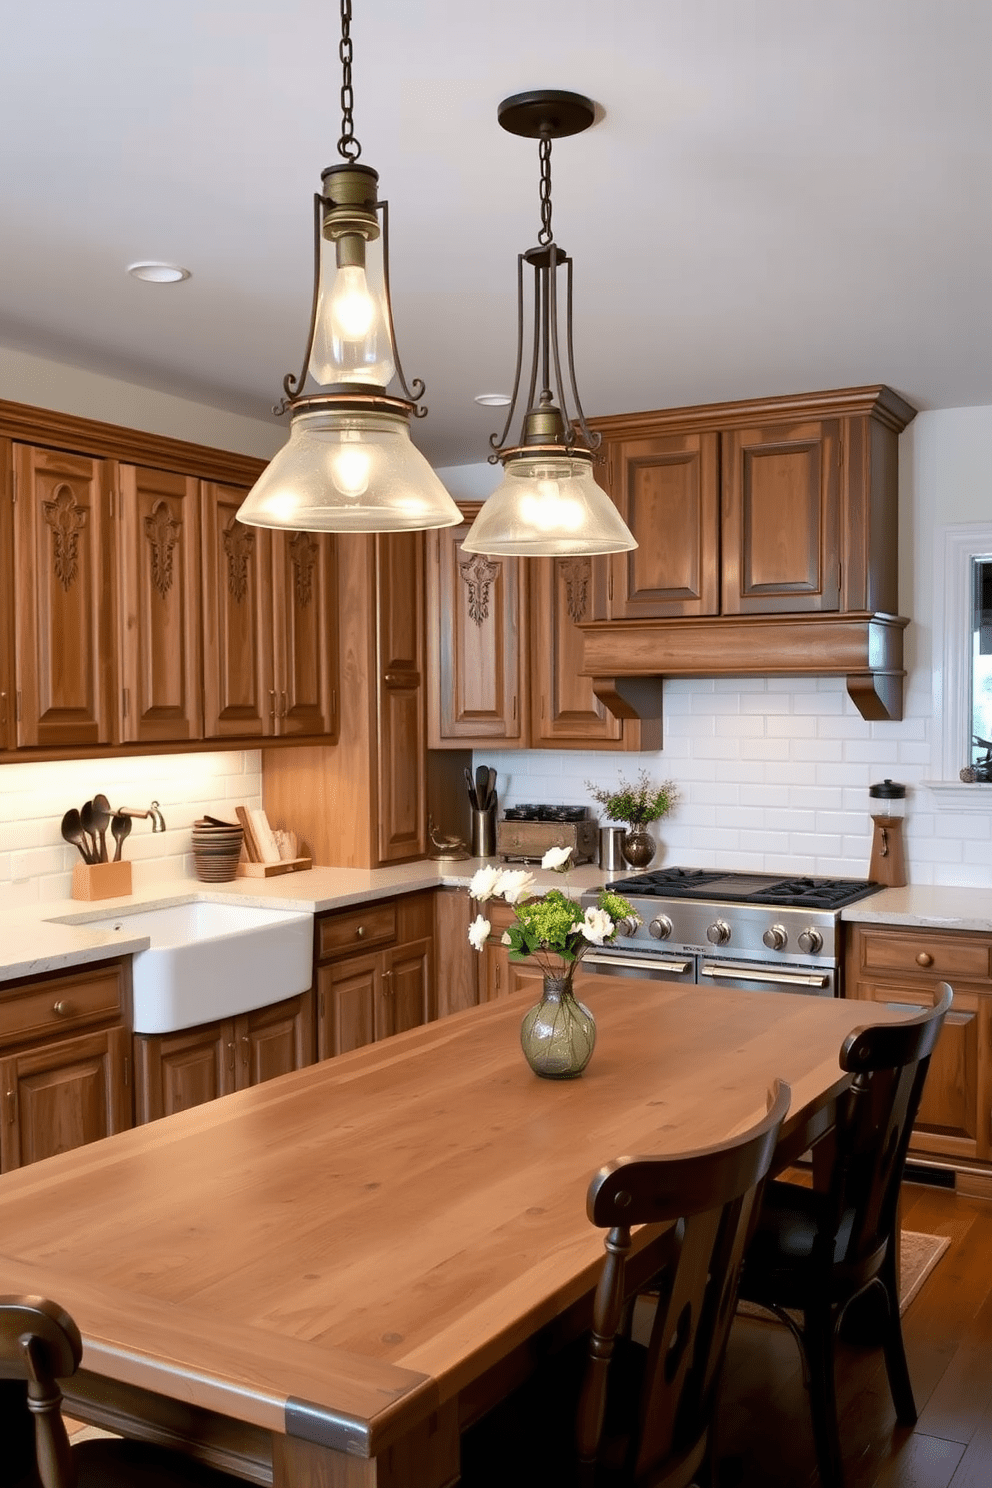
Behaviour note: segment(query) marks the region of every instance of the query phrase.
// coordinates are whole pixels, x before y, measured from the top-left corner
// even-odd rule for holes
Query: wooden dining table
[[[586,1220],[585,1194],[597,1167],[623,1154],[672,1154],[724,1140],[757,1120],[775,1077],[789,1081],[793,1098],[776,1159],[785,1165],[826,1132],[845,1079],[837,1060],[842,1039],[857,1025],[906,1016],[880,1006],[797,995],[730,991],[589,976],[581,990],[599,1025],[596,1050],[582,1078],[561,1083],[535,1078],[521,1055],[518,1025],[534,994],[516,994],[0,1177],[0,1293],[33,1292],[53,1297],[76,1318],[84,1341],[83,1367],[65,1386],[70,1413],[110,1429],[175,1445],[254,1482],[285,1488],[437,1488],[458,1478],[459,1431],[569,1332],[583,1326],[603,1252],[603,1235]],[[650,1272],[652,1236],[643,1231],[634,1262]]]

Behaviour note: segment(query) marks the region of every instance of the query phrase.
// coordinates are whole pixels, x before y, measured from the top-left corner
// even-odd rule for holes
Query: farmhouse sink
[[[118,911],[112,915],[86,919],[84,928],[121,933],[128,936],[149,935],[151,947],[133,954],[133,1029],[139,1033],[165,1033],[244,1013],[305,991],[312,981],[313,921],[310,913],[204,902]]]

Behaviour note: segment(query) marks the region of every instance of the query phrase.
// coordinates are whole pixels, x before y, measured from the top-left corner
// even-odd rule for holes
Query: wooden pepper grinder
[[[874,827],[869,873],[870,880],[892,887],[906,885],[903,833],[906,787],[887,778],[883,782],[871,785],[868,793],[877,807],[872,812]]]

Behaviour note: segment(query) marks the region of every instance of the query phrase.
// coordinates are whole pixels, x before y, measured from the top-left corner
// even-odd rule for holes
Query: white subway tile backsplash
[[[204,813],[232,816],[232,802],[261,806],[261,758],[258,750],[152,756],[115,756],[97,760],[11,763],[0,766],[0,905],[6,907],[69,895],[77,851],[61,839],[60,823],[64,812],[103,791],[114,805],[146,809],[154,798],[159,801],[168,827],[164,833],[153,833],[146,819],[135,818],[124,852],[144,878],[166,878],[184,872],[193,876],[188,833],[193,820]]]

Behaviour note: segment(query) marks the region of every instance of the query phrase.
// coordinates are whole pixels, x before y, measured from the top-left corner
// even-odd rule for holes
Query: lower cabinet
[[[845,996],[916,1009],[931,1006],[935,984],[945,980],[953,989],[954,1001],[933,1054],[911,1143],[911,1154],[987,1168],[992,1179],[992,936],[962,931],[934,931],[924,928],[852,926],[846,958]]]
[[[437,1016],[434,967],[433,892],[424,892],[328,913],[317,920],[317,1059],[340,1054],[432,1020]]]
[[[178,1112],[311,1064],[314,1056],[314,1003],[312,989],[297,996],[241,1016],[167,1034],[134,1036],[136,1120],[145,1122]]]
[[[4,1108],[0,1128],[0,1169],[7,1171],[112,1134],[132,1126],[130,1035],[122,1019],[130,988],[130,963],[116,962],[54,977],[38,977],[6,985],[0,998],[0,1089]]]
[[[479,1003],[487,1002],[522,989],[529,990],[535,1001],[539,1000],[543,984],[543,971],[532,961],[525,963],[512,961],[506,946],[501,943],[502,933],[508,929],[515,919],[513,907],[503,901],[489,901],[479,910],[491,924],[491,933],[482,951],[479,972]]]

